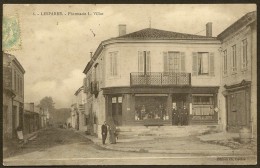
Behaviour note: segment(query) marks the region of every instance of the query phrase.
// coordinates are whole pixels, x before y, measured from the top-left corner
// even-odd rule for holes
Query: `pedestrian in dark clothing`
[[[107,137],[107,129],[106,120],[102,126],[101,126],[102,140],[103,145],[104,145]]]
[[[111,144],[116,144],[116,135],[117,137],[116,132],[116,125],[115,127],[114,123],[113,123],[109,125],[109,136],[110,134],[109,139]]]
[[[178,112],[175,106],[172,110],[172,124],[174,125],[178,125],[179,121],[179,117]]]
[[[183,108],[183,123],[184,125],[188,125],[188,110],[185,105]]]

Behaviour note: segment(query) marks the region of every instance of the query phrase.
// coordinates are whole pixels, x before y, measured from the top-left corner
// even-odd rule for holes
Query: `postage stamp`
[[[3,16],[3,22],[2,39],[2,47],[4,51],[14,50],[18,50],[21,49],[21,36],[19,24],[19,19],[18,15],[13,15],[15,16]]]

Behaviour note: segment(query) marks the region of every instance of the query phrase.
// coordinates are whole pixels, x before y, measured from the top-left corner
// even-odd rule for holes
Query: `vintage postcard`
[[[3,4],[2,41],[3,73],[3,162],[5,166],[70,165],[257,165],[257,15],[256,4],[110,4]]]

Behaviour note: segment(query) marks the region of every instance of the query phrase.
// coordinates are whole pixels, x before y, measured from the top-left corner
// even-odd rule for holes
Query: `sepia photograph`
[[[2,42],[3,104],[2,109],[3,121],[2,125],[3,139],[3,166],[98,165],[257,165],[257,5],[249,4],[3,4],[2,29]]]

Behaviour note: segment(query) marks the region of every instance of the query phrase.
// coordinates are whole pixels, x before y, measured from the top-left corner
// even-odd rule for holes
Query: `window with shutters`
[[[22,95],[22,78],[20,76],[19,80],[20,84],[20,95]]]
[[[171,51],[167,51],[169,52],[163,52],[164,58],[164,72],[185,72],[185,53],[183,52]]]
[[[238,71],[237,70],[237,56],[236,45],[233,45],[232,48],[232,58],[231,56],[232,62],[231,60],[232,64],[232,72]]]
[[[214,53],[204,52],[194,52],[193,55],[193,68],[192,66],[193,72],[193,76],[214,76],[214,68],[215,70],[214,63]]]
[[[247,68],[248,60],[248,56],[247,51],[248,51],[247,47],[248,47],[247,43],[247,39],[243,39],[245,40],[242,40],[242,55],[241,66],[242,70],[248,69]]]
[[[138,51],[138,72],[143,72],[145,74],[151,72],[151,64],[150,51]]]
[[[20,79],[18,75],[17,76],[17,91],[19,95],[20,93]]]
[[[110,69],[110,76],[117,76],[118,74],[117,60],[118,52],[111,52],[109,53],[110,61],[110,67],[109,65]]]
[[[226,75],[227,75],[227,50],[224,50],[223,53],[223,74]]]

